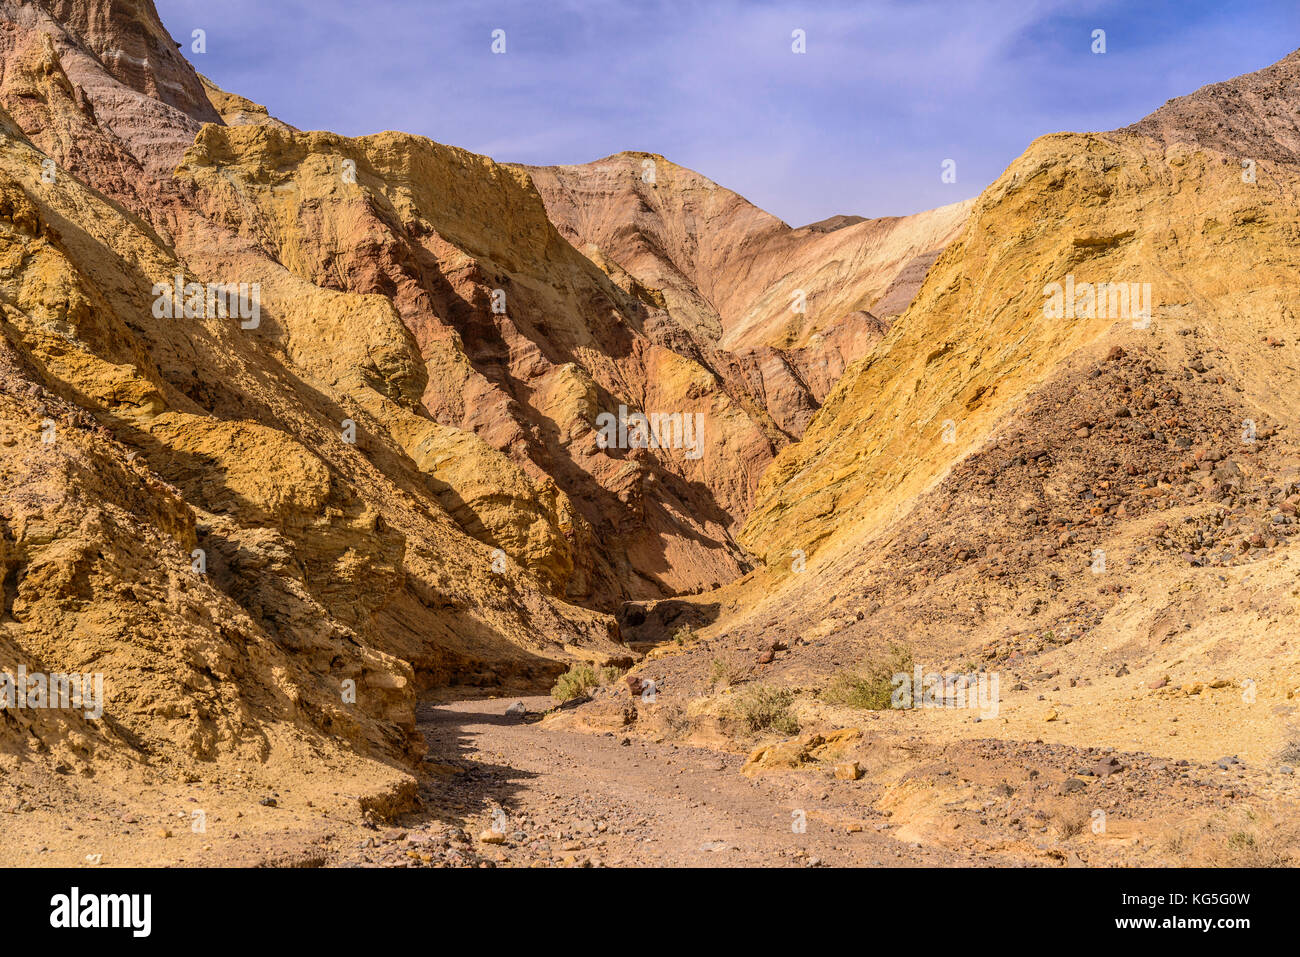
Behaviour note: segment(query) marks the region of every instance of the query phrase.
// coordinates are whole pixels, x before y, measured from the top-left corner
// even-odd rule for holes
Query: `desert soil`
[[[910,730],[867,727],[857,752],[862,778],[839,780],[825,764],[749,776],[741,773],[745,754],[614,732],[593,732],[546,696],[424,701],[419,708],[419,728],[430,747],[420,772],[418,810],[384,821],[363,812],[333,777],[305,775],[258,798],[247,781],[225,788],[160,783],[120,802],[91,803],[70,788],[37,787],[0,808],[0,863],[105,866],[599,867],[604,866],[1118,866],[1166,863],[1262,863],[1272,840],[1290,844],[1289,818],[1254,811],[1260,805],[1277,812],[1280,781],[1269,771],[1244,764],[1164,760],[1149,754],[990,738],[945,743]],[[202,833],[190,828],[195,807],[207,818]],[[1100,807],[1109,826],[1099,833],[1092,826]],[[528,710],[523,716],[510,712],[518,701]]]
[[[522,719],[506,714],[507,706],[520,699],[532,713],[554,706],[548,697],[447,702],[422,708],[420,725],[431,745],[427,763],[442,771],[447,787],[425,793],[426,800],[440,801],[445,818],[490,818],[498,807],[503,812],[506,841],[485,855],[494,863],[526,866],[565,865],[701,866],[938,865],[956,862],[953,853],[896,840],[878,826],[888,827],[884,816],[859,804],[857,783],[809,778],[794,785],[739,775],[743,756],[607,733],[593,734],[548,727],[535,713]],[[806,825],[801,833],[795,831],[799,811]]]

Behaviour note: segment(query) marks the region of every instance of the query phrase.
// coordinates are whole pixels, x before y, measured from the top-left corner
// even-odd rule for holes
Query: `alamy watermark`
[[[703,413],[645,413],[637,411],[629,413],[627,406],[620,404],[617,416],[609,412],[600,413],[596,418],[597,442],[600,448],[654,448],[684,449],[686,459],[699,460],[702,456]]]
[[[57,894],[50,898],[51,913],[49,919],[50,927],[58,929],[98,928],[114,928],[129,929],[136,938],[150,937],[151,930],[152,895],[136,893],[109,894],[82,893],[76,885],[66,894]]]
[[[925,673],[921,665],[916,665],[912,673],[901,672],[892,675],[891,684],[894,689],[891,699],[891,709],[905,709],[971,708],[979,710],[982,718],[995,718],[999,711],[999,673],[951,674]]]
[[[25,665],[18,665],[16,676],[0,670],[0,711],[7,708],[26,709],[83,709],[86,719],[97,720],[103,715],[103,674],[76,674],[28,672]]]
[[[151,288],[154,299],[152,313],[155,318],[239,318],[243,329],[256,329],[260,324],[260,283],[186,283],[183,274],[176,274],[174,284],[157,283]]]
[[[1099,318],[1104,319],[1132,319],[1134,329],[1146,329],[1150,324],[1152,316],[1151,283],[1104,282],[1095,284],[1088,282],[1076,283],[1073,274],[1068,274],[1063,282],[1051,282],[1044,287],[1044,316],[1049,319]]]

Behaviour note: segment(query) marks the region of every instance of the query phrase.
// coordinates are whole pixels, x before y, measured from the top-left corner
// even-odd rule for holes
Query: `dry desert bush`
[[[752,734],[767,732],[789,735],[799,732],[799,723],[791,711],[795,695],[788,689],[780,689],[764,684],[749,685],[737,693],[731,703],[731,707],[745,729]]]
[[[1158,849],[1177,866],[1226,867],[1284,867],[1300,865],[1300,822],[1291,817],[1263,814],[1252,808],[1241,806],[1228,811],[1215,813],[1199,822],[1190,822],[1166,832]]]
[[[893,688],[893,679],[896,674],[911,673],[913,666],[911,650],[892,644],[884,654],[867,660],[854,668],[844,670],[833,675],[822,697],[829,703],[869,710],[885,710],[891,707]]]

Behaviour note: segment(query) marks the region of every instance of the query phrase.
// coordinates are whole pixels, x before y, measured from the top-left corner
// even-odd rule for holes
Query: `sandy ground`
[[[867,718],[855,756],[863,772],[858,780],[839,779],[823,764],[750,776],[740,773],[745,754],[626,734],[578,730],[572,712],[541,696],[428,701],[420,707],[420,727],[430,746],[418,777],[419,809],[383,822],[361,812],[345,781],[325,775],[254,798],[247,789],[158,784],[121,805],[90,805],[69,786],[62,791],[10,782],[0,797],[0,865],[123,866],[593,867],[608,866],[1102,866],[1285,863],[1296,838],[1295,809],[1275,772],[1248,764],[1218,765],[1105,748],[1083,748],[1036,739],[1018,740],[929,738],[925,726],[897,727]],[[206,817],[202,832],[191,828],[196,808]],[[528,711],[522,716],[508,710],[519,701]]]
[[[497,853],[511,864],[579,863],[646,866],[804,866],[812,865],[933,866],[959,862],[954,853],[898,840],[875,827],[887,819],[862,803],[859,783],[810,776],[801,780],[742,777],[741,756],[617,735],[557,730],[504,714],[514,699],[535,711],[554,706],[549,697],[457,702],[430,707],[422,724],[436,760],[455,761],[444,800],[448,812],[482,817],[488,829],[494,809],[503,811],[507,844]]]

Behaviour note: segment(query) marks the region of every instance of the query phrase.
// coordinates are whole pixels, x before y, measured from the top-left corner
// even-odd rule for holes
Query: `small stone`
[[[854,781],[860,779],[863,775],[863,770],[856,761],[838,764],[834,768],[834,775],[836,779]]]
[[[479,842],[494,845],[500,845],[505,843],[506,837],[504,833],[489,828],[480,832],[479,837]]]
[[[628,674],[624,679],[630,693],[633,697],[639,697],[649,686],[648,682],[638,676]]]
[[[1111,774],[1116,773],[1124,769],[1124,765],[1116,758],[1112,756],[1101,759],[1093,768],[1093,773],[1099,777],[1106,777]]]

